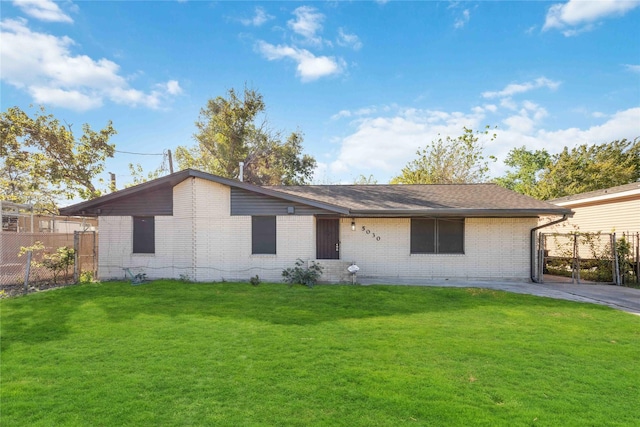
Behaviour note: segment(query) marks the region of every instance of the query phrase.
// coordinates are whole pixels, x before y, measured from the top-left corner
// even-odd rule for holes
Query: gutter
[[[558,220],[552,221],[552,222],[535,227],[530,230],[530,244],[531,248],[530,255],[530,278],[532,282],[537,283],[541,283],[535,279],[535,270],[534,266],[535,262],[535,235],[537,230],[566,221],[569,217],[574,215],[572,214],[564,214],[562,218]]]

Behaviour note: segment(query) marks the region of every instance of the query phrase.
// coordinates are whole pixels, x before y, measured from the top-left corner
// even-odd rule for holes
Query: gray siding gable
[[[89,213],[101,216],[160,216],[173,214],[173,189],[170,185],[159,188],[137,193],[117,199],[117,200],[106,202],[93,207]]]
[[[257,193],[252,191],[240,188],[231,187],[231,215],[318,215],[335,214],[335,212],[292,201]],[[294,213],[289,212],[289,207],[293,207]]]

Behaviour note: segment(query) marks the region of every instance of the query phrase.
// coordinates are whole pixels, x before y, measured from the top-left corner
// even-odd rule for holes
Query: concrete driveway
[[[465,287],[475,287],[500,290],[517,293],[528,294],[545,297],[603,305],[638,315],[640,315],[640,289],[609,285],[578,284],[562,283],[543,283],[491,281],[472,281],[448,280],[415,281],[400,283],[389,280],[385,282],[389,283],[422,286]],[[374,281],[358,278],[358,282],[362,284],[384,283],[378,279]]]

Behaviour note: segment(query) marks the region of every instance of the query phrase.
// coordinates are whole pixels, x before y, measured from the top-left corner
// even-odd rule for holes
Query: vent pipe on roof
[[[244,168],[244,162],[239,162],[239,176],[238,178],[240,182],[243,182]]]

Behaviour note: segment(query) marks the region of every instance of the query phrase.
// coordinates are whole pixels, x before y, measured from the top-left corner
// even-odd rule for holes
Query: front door
[[[316,257],[318,259],[340,259],[339,245],[340,247],[339,236],[339,219],[326,219],[316,218],[316,248],[317,252]]]

